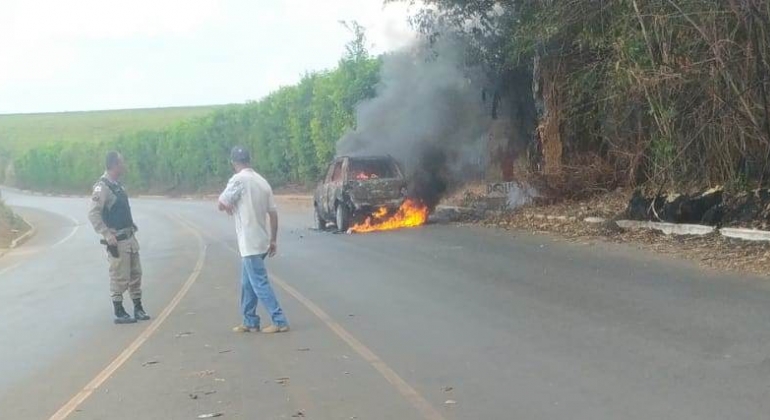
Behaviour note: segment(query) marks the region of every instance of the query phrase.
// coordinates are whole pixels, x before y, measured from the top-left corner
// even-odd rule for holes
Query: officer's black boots
[[[140,321],[149,320],[150,318],[143,309],[141,299],[133,299],[134,307],[134,319],[138,321]]]
[[[132,318],[125,310],[123,306],[122,302],[117,301],[113,301],[115,317],[114,324],[122,324],[137,323],[136,319]]]

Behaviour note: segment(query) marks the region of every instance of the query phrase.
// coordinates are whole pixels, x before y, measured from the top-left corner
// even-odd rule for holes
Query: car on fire
[[[314,217],[315,227],[320,230],[325,230],[328,222],[334,222],[338,231],[347,231],[351,224],[363,220],[374,212],[384,209],[392,210],[399,208],[407,198],[407,182],[399,164],[392,156],[343,156],[335,159],[328,167],[325,177],[319,184],[314,194]]]

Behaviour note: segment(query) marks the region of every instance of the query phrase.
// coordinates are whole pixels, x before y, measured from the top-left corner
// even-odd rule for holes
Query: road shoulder
[[[17,214],[8,206],[0,201],[0,256],[9,250],[18,246],[35,234],[35,230],[33,225],[21,216]]]

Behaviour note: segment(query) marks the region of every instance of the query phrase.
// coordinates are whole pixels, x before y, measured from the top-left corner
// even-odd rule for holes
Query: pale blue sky
[[[333,67],[344,52],[344,44],[353,36],[337,21],[356,20],[368,28],[369,42],[374,45],[373,52],[393,50],[408,43],[414,36],[407,23],[408,8],[401,4],[384,7],[380,0],[21,0],[0,0],[0,113],[38,112],[238,103],[259,98],[281,86],[296,82],[304,72]]]

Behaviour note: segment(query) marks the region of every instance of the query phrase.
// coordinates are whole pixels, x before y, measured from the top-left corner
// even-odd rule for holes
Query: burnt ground
[[[625,230],[612,223],[592,224],[582,221],[588,217],[598,217],[610,219],[622,214],[625,210],[632,193],[628,191],[617,191],[586,200],[562,202],[557,204],[530,204],[511,212],[465,221],[465,223],[481,224],[506,230],[523,230],[545,234],[554,234],[576,243],[587,243],[600,242],[633,244],[639,248],[693,261],[706,268],[745,273],[751,273],[766,276],[770,275],[770,243],[745,241],[722,237],[717,234],[702,237],[688,236],[665,235],[656,231],[644,230]]]
[[[633,220],[660,220],[666,222],[700,224],[721,227],[738,227],[765,230],[770,229],[770,189],[761,189],[750,191],[728,191],[719,187],[704,191],[700,191],[690,194],[681,194],[677,193],[659,194],[638,190],[633,193],[624,217]]]

